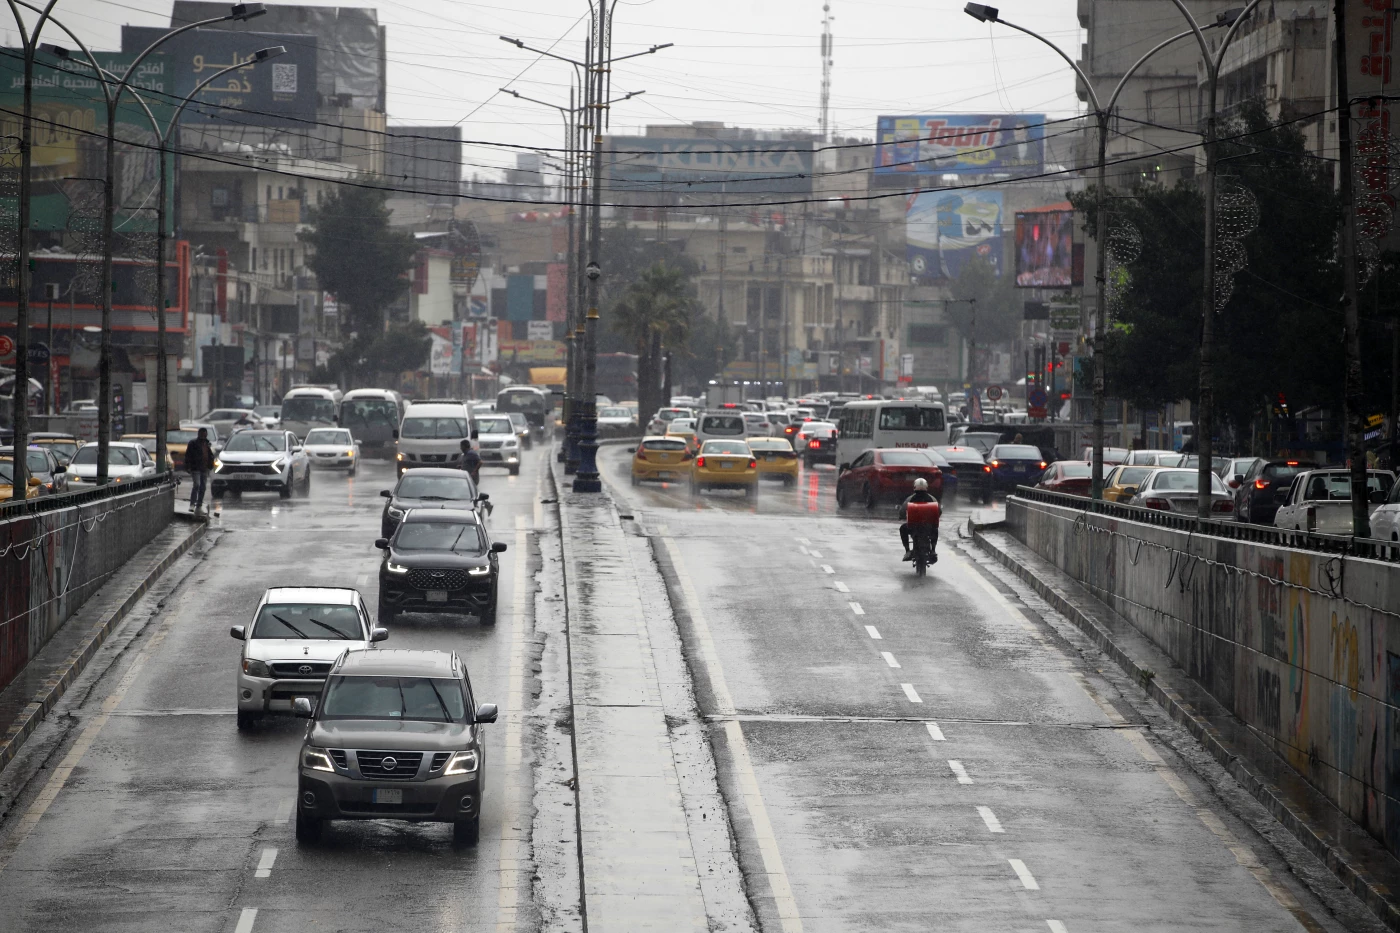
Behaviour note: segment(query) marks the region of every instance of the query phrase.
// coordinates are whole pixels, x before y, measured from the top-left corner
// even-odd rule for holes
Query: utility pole
[[[1351,129],[1352,103],[1349,97],[1346,34],[1346,0],[1334,0],[1335,52],[1341,205],[1343,214],[1340,246],[1343,280],[1344,324],[1344,414],[1347,452],[1350,466],[1353,522],[1352,536],[1362,538],[1370,538],[1370,526],[1367,487],[1367,465],[1364,446],[1364,412],[1359,327],[1359,302],[1357,276],[1354,183]]]

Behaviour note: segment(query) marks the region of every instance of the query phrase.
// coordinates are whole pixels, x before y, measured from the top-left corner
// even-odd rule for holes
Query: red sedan
[[[1092,465],[1089,461],[1057,461],[1048,467],[1037,484],[1038,487],[1050,491],[1080,496],[1089,496],[1091,487]]]
[[[865,450],[839,474],[836,486],[837,507],[844,508],[852,502],[859,501],[872,510],[882,501],[901,501],[913,493],[914,480],[921,478],[927,480],[930,492],[941,501],[943,484],[942,472],[928,454],[916,449],[902,448]]]

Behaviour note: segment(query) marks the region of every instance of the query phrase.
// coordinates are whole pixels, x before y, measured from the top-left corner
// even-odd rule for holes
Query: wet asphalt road
[[[514,925],[503,890],[517,885],[514,826],[528,826],[507,791],[529,783],[507,775],[506,737],[513,726],[506,664],[528,618],[514,588],[528,557],[516,516],[530,517],[537,498],[538,448],[518,478],[496,469],[483,470],[482,488],[493,496],[492,537],[511,548],[501,559],[499,624],[486,629],[470,618],[408,615],[396,622],[384,647],[454,649],[463,655],[479,701],[500,703],[502,722],[489,728],[481,844],[457,849],[447,824],[334,822],[317,847],[298,847],[290,816],[303,723],[289,718],[269,720],[245,735],[234,727],[234,674],[241,646],[227,634],[231,624],[246,624],[266,585],[356,585],[374,611],[380,553],[374,547],[383,500],[377,493],[394,482],[389,461],[362,462],[358,476],[316,471],[310,497],[281,500],[272,492],[226,499],[212,526],[206,554],[139,638],[79,707],[80,724],[50,758],[54,767],[32,782],[0,834],[0,931],[290,931],[481,930]]]
[[[708,715],[749,892],[764,930],[849,931],[1331,930],[1380,928],[1316,861],[1283,845],[1299,862],[1291,867],[1258,831],[1278,828],[1242,802],[1239,817],[1221,801],[1244,797],[1225,777],[1221,790],[1196,775],[1162,739],[1191,743],[1092,651],[1087,654],[1033,613],[957,545],[956,524],[966,524],[967,507],[953,502],[945,511],[939,561],[922,580],[902,561],[894,510],[836,509],[831,469],[807,470],[793,489],[765,483],[755,506],[735,492],[690,497],[682,484],[630,486],[626,448],[613,447],[600,453],[603,474],[668,563],[673,590],[692,595],[678,621],[692,661],[701,712]],[[766,819],[736,805],[758,788]],[[1298,881],[1293,869],[1316,879],[1327,905]],[[733,754],[735,720],[746,753]],[[1155,717],[1153,732],[1137,726]]]

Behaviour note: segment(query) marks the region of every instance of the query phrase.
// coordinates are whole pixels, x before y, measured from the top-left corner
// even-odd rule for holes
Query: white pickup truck
[[[1281,502],[1274,520],[1275,526],[1283,529],[1306,531],[1321,534],[1351,535],[1353,531],[1350,472],[1346,469],[1311,470],[1298,474],[1288,488],[1279,491]],[[1368,509],[1372,512],[1386,500],[1395,482],[1395,476],[1388,471],[1368,470],[1367,475]]]

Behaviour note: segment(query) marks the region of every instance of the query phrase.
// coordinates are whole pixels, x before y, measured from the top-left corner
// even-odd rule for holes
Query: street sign
[[[1049,319],[1052,330],[1077,330],[1080,325],[1080,308],[1078,304],[1060,304],[1052,303],[1049,308]]]
[[[0,357],[12,355],[16,349],[12,338],[4,335],[0,335]]]
[[[1028,406],[1044,408],[1047,403],[1048,399],[1048,394],[1045,388],[1040,386],[1033,386],[1028,390],[1027,397],[1027,402]]]
[[[993,385],[986,388],[986,393],[989,400],[994,402],[998,401],[1003,397],[1004,391],[1002,387],[998,385]]]

